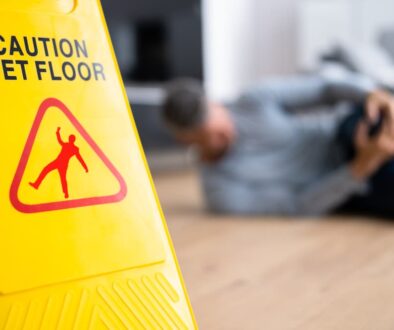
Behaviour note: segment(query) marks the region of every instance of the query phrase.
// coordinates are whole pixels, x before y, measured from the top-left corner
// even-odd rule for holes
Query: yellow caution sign
[[[0,299],[0,329],[192,329],[196,326],[166,226],[148,171],[108,36],[100,6],[96,0],[44,0],[40,1],[20,0],[16,2],[0,0],[0,108],[2,116],[0,123]]]

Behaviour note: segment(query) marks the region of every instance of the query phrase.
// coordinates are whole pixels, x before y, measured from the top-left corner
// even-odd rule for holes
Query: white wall
[[[319,54],[330,49],[333,45],[364,46],[378,45],[377,39],[381,31],[394,26],[394,2],[391,0],[333,0],[329,1],[325,0],[305,0],[300,2],[299,13],[299,18],[297,26],[298,34],[298,67],[310,70],[316,66]]]
[[[205,0],[203,3],[204,39],[204,64],[206,88],[211,97],[217,99],[230,99],[237,94],[240,89],[254,77],[255,66],[258,50],[258,44],[255,31],[255,24],[258,17],[255,8],[255,0]]]
[[[205,68],[206,87],[212,98],[230,100],[237,96],[242,88],[265,76],[277,74],[285,74],[295,71],[295,10],[297,0],[203,0]]]
[[[352,12],[352,34],[362,41],[369,41],[373,38],[375,31],[382,27],[394,26],[394,0],[203,0],[205,69],[207,89],[210,95],[216,99],[229,100],[237,96],[244,87],[263,77],[296,72],[301,63],[298,59],[299,55],[298,48],[297,31],[300,26],[297,22],[297,15],[299,6],[302,2],[336,4],[346,3],[345,7]],[[332,27],[337,27],[334,19],[327,27],[317,21],[318,26],[306,26],[308,30],[316,32],[318,27],[327,30],[327,37]],[[323,9],[322,16],[326,15]],[[347,22],[342,22],[345,27]],[[305,52],[305,48],[300,51]]]
[[[296,70],[296,60],[295,56],[296,52],[296,12],[298,0],[256,0],[256,7],[259,17],[256,28],[258,37],[259,49],[259,54],[257,66],[259,76],[267,76],[292,73]]]
[[[393,28],[394,26],[394,0],[350,0],[352,3],[354,8],[359,7],[357,19],[359,23],[359,27],[362,33],[361,32],[360,36],[364,42],[369,42],[373,41],[376,32],[379,32],[379,30],[390,27]]]

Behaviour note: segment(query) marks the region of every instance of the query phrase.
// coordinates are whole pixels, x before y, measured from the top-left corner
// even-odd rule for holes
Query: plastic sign
[[[114,56],[99,4],[95,0],[65,1],[46,0],[38,2],[23,0],[16,3],[0,0],[0,105],[3,118],[0,122],[0,250],[0,329],[194,329],[196,325],[164,219],[150,177]]]

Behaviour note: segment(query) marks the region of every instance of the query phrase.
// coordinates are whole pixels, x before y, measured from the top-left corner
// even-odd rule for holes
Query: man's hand
[[[382,90],[377,90],[370,93],[367,99],[366,104],[366,115],[369,125],[371,126],[377,123],[381,115],[390,123],[394,132],[394,97],[390,94]]]
[[[391,158],[394,157],[394,120],[388,120],[385,116],[380,132],[371,138],[368,133],[370,127],[368,120],[361,121],[358,126],[355,137],[356,156],[351,165],[351,170],[355,178],[362,180],[367,178],[373,174],[386,162]]]
[[[394,156],[394,97],[385,91],[378,90],[371,93],[368,97],[366,104],[366,119],[359,123],[355,136],[356,156],[351,165],[351,170],[354,176],[359,179],[365,179],[373,174],[386,162]],[[381,116],[383,116],[383,124],[378,133],[371,138],[368,133],[370,127],[378,122]]]

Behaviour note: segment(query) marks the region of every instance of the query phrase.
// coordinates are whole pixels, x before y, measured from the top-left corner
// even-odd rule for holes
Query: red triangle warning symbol
[[[123,178],[119,172],[67,107],[60,100],[53,98],[48,98],[40,106],[28,137],[14,178],[10,190],[10,200],[14,207],[19,211],[25,213],[32,213],[58,210],[113,203],[118,202],[124,199],[127,193],[127,187]],[[68,185],[70,168],[69,164],[71,159],[76,159],[81,165],[78,169],[79,173],[85,172],[89,174],[89,168],[91,164],[86,163],[78,147],[82,142],[86,147],[84,151],[85,153],[87,148],[92,155],[101,161],[100,167],[107,171],[115,183],[112,187],[117,192],[110,194],[104,193],[98,189],[98,184],[94,188],[94,193],[91,191],[74,198],[69,193],[70,186]],[[69,128],[74,131],[77,135],[71,134],[63,142],[62,132],[60,126],[56,131],[56,138],[51,130],[51,140],[57,140],[56,148],[60,149],[58,155],[44,161],[40,159],[40,164],[33,164],[38,173],[35,180],[27,182],[23,180],[27,165],[30,161],[33,148],[37,142],[37,136],[43,121],[47,117],[53,112],[55,110],[67,119]],[[33,194],[40,192],[41,186],[52,172],[58,172],[58,177],[52,176],[51,179],[59,188],[60,195],[50,201],[40,200],[27,202],[20,199],[21,192],[29,188]],[[36,157],[31,163],[38,163]],[[52,191],[51,187],[47,187],[48,191]],[[44,145],[40,150],[46,150]],[[20,189],[23,182],[23,190]],[[84,185],[80,182],[79,186]]]

